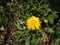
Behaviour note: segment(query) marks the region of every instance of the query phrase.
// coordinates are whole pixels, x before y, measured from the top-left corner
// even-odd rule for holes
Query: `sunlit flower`
[[[29,18],[28,18],[26,22],[27,28],[31,29],[32,30],[38,29],[39,30],[41,26],[41,23],[38,17],[33,16]]]
[[[48,19],[44,19],[44,22],[47,23],[48,23]]]

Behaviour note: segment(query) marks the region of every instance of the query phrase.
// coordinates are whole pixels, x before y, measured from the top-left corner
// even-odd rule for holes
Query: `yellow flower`
[[[41,23],[38,17],[33,16],[29,18],[28,18],[26,22],[27,28],[32,29],[30,30],[40,29],[41,25]]]
[[[48,23],[48,19],[44,19],[44,22],[47,23]]]

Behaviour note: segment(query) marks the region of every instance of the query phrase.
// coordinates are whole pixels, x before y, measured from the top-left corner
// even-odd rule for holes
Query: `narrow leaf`
[[[26,39],[25,45],[30,45],[30,43],[29,39],[30,38]]]

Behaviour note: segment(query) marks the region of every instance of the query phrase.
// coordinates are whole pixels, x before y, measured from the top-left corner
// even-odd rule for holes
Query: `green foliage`
[[[60,24],[59,26],[60,23],[58,21],[56,23],[58,23],[59,23],[58,26],[56,25],[58,24],[55,24],[55,20],[56,21],[55,19],[59,20],[58,19],[57,10],[56,12],[53,8],[52,10],[49,3],[47,0],[28,0],[25,2],[22,0],[11,0],[11,2],[6,3],[6,4],[5,8],[4,6],[0,6],[0,26],[1,24],[0,30],[4,31],[4,28],[7,24],[9,27],[9,22],[14,22],[14,24],[15,24],[18,35],[18,36],[15,42],[20,42],[21,44],[22,41],[26,41],[24,42],[25,44],[26,45],[31,45],[29,44],[36,45],[37,45],[40,40],[42,36],[42,34],[46,34],[47,35],[49,40],[53,40],[51,39],[55,40],[54,43],[55,41],[55,45],[59,45],[60,41],[59,43],[60,40],[59,35],[60,37]],[[38,29],[37,31],[35,30],[33,31],[29,29],[27,29],[26,23],[26,19],[30,17],[31,16],[33,15],[37,17],[39,17],[39,18],[41,21],[41,27],[38,32]],[[49,22],[46,24],[42,21],[45,19],[48,19]],[[53,36],[55,35],[53,34],[56,34],[57,38]],[[49,32],[49,36],[48,34]],[[57,36],[58,34],[59,36]],[[11,9],[10,10],[10,8],[11,8]],[[21,25],[21,23],[22,23],[22,24]],[[2,27],[2,25],[3,25],[3,26]],[[51,38],[51,36],[52,36],[52,37]],[[22,44],[23,44],[24,43],[22,43]]]
[[[0,29],[0,31],[4,31],[4,26],[1,26]]]
[[[27,37],[25,44],[26,45],[30,45],[29,37],[28,39]]]
[[[59,38],[55,40],[55,45],[59,45],[60,41],[60,38]]]
[[[51,28],[49,27],[44,29],[46,30],[50,33],[54,33],[54,30]]]

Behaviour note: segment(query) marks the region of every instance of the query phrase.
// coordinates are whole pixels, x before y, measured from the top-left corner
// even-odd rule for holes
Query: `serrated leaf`
[[[50,15],[47,17],[50,23],[53,24],[54,18],[54,16],[52,15]]]
[[[54,33],[54,30],[52,28],[48,28],[48,32],[53,33]]]

